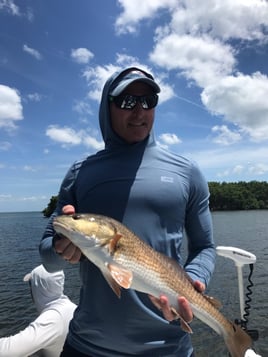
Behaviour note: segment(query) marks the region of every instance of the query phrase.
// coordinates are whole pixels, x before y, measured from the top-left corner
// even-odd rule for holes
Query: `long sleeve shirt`
[[[0,338],[0,357],[24,357],[31,356],[54,357],[59,357],[68,331],[69,323],[73,315],[76,305],[67,298],[64,298],[61,302],[58,301],[43,312],[23,330],[12,336]]]
[[[55,215],[61,214],[62,206],[69,204],[73,205],[77,213],[93,213],[109,216],[121,222],[155,249],[174,259],[179,264],[183,264],[181,253],[183,238],[187,236],[188,242],[188,255],[185,264],[185,270],[193,280],[199,280],[207,285],[214,268],[215,251],[213,239],[211,217],[209,209],[209,195],[208,186],[197,165],[188,159],[163,149],[156,144],[152,132],[146,140],[130,145],[126,143],[114,133],[110,125],[109,108],[107,97],[114,78],[110,79],[104,87],[100,110],[100,125],[105,143],[105,149],[73,165],[65,176],[60,189],[57,209]],[[82,285],[79,305],[70,324],[70,331],[67,338],[68,343],[78,351],[95,357],[136,356],[172,356],[189,357],[193,351],[190,336],[181,329],[179,322],[170,324],[156,308],[146,294],[139,293],[131,289],[123,291],[119,300],[106,282],[98,268],[88,260],[82,260],[80,264],[81,281]],[[40,245],[40,254],[47,269],[53,271],[64,267],[66,263],[55,251],[52,244],[54,231],[52,216]]]

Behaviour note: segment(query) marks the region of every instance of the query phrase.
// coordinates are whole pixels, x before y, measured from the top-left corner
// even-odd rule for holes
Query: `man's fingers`
[[[163,295],[159,297],[161,298],[156,298],[152,296],[149,296],[152,302],[158,309],[162,311],[162,313],[166,320],[171,321],[178,319],[178,315],[182,319],[187,323],[190,323],[193,319],[193,313],[190,305],[188,301],[185,297],[182,296],[178,298],[178,310],[175,314],[174,312],[174,308],[171,308],[169,304],[168,299],[166,296]],[[199,281],[195,281],[194,284],[195,289],[201,293],[205,291],[205,284]]]
[[[70,205],[65,205],[64,207],[63,205],[62,212],[63,214],[70,215],[75,213],[75,209],[74,206]]]
[[[54,239],[53,243],[54,249],[55,247],[56,252],[62,256],[62,258],[71,263],[76,263],[80,261],[82,255],[81,250],[72,243],[68,238],[63,236],[59,236],[58,239]],[[64,205],[62,209],[62,213],[67,215],[71,215],[75,213],[75,209],[74,206],[70,205]]]
[[[164,317],[167,321],[171,321],[174,320],[174,314],[170,308],[170,306],[167,297],[163,295],[159,299],[152,296],[150,296],[151,301],[152,301],[157,308],[161,311]]]
[[[193,320],[193,315],[191,307],[188,301],[183,297],[179,297],[178,302],[179,300],[179,313],[180,315],[183,319],[184,320],[189,323]]]
[[[170,306],[168,300],[166,296],[160,296],[160,302],[161,308],[163,315],[164,316],[166,320],[170,321],[174,320],[174,315],[170,308]]]
[[[178,317],[181,317],[184,321],[189,322],[191,322],[193,318],[193,314],[189,302],[183,297],[179,297],[178,299],[179,311],[176,313],[174,313],[174,308],[171,308],[169,304],[168,299],[166,296],[163,295],[159,297],[161,298],[156,298],[152,296],[149,296],[154,305],[161,311],[164,317],[167,321],[172,321],[178,319]]]
[[[162,307],[160,303],[159,298],[157,298],[151,295],[148,295],[153,304],[160,310],[162,310]]]
[[[194,286],[197,291],[201,292],[201,293],[205,291],[205,284],[197,280],[197,281],[194,282]]]
[[[69,241],[69,243],[61,253],[60,253],[63,258],[64,259],[69,262],[71,263],[75,263],[79,262],[79,261],[81,257],[81,252],[79,248],[78,248]]]
[[[65,237],[61,237],[60,239],[54,241],[54,247],[56,251],[56,252],[62,256],[62,258],[72,263],[75,263],[79,261],[81,257],[81,253],[80,249],[75,246],[69,239]]]
[[[54,247],[57,253],[62,254],[63,254],[68,245],[70,245],[71,244],[69,239],[63,236],[60,236],[60,238],[55,240],[54,243]]]
[[[77,263],[79,262],[81,257],[81,253],[80,249],[76,248],[74,251],[72,256],[68,259],[67,258],[68,262],[69,262],[73,264]]]

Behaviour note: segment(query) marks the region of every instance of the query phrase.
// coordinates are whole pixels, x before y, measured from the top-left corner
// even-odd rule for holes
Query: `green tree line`
[[[216,182],[209,182],[210,195],[210,206],[211,210],[219,211],[220,210],[240,210],[263,209],[268,209],[268,182],[264,181],[261,182],[257,181],[252,181],[248,182],[240,181],[241,182],[228,183],[224,182],[220,183]]]
[[[242,181],[238,182],[233,182],[229,183],[225,182],[208,182],[210,193],[210,208],[212,211],[231,210],[240,210],[263,209],[268,209],[268,182],[264,181],[261,182],[257,181],[253,181],[247,182]],[[56,207],[57,201],[57,196],[52,196],[48,205],[42,212],[45,217],[49,217],[53,212]]]

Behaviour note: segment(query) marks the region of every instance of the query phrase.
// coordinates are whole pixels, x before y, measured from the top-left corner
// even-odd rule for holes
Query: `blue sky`
[[[0,212],[15,211],[40,211],[45,208],[51,196],[57,194],[62,180],[68,168],[75,160],[95,152],[104,146],[98,124],[98,107],[102,86],[110,74],[116,70],[128,66],[137,65],[152,72],[161,87],[160,102],[156,110],[155,131],[158,142],[173,151],[196,160],[208,181],[268,181],[268,2],[260,0],[137,0],[99,1],[33,0],[0,0]]]

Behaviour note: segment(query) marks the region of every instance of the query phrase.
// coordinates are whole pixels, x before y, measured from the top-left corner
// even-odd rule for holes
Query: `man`
[[[54,357],[58,357],[61,351],[68,331],[69,323],[73,315],[76,305],[70,301],[68,297],[63,293],[64,289],[64,274],[62,270],[54,273],[48,273],[41,264],[24,277],[24,281],[29,281],[33,301],[39,314],[39,316],[24,329],[17,334],[9,337],[0,338],[0,357],[24,357],[31,356]]]
[[[155,249],[175,259],[179,264],[183,264],[180,252],[184,229],[187,233],[189,252],[184,268],[193,279],[198,290],[203,291],[208,283],[214,268],[215,251],[212,235],[212,226],[208,200],[209,196],[207,184],[197,165],[187,159],[164,150],[156,144],[153,133],[154,116],[160,90],[158,85],[150,74],[138,68],[132,67],[114,75],[108,79],[103,89],[99,115],[100,126],[105,145],[105,149],[73,165],[67,174],[61,186],[56,214],[93,213],[109,216],[120,221]],[[81,256],[81,251],[65,237],[54,237],[53,222],[52,216],[40,245],[40,252],[46,268],[51,271],[64,267],[64,260],[74,263],[80,261],[82,285],[80,303],[72,321],[62,356],[92,356],[96,357],[119,356],[167,356],[189,357],[193,352],[190,336],[181,329],[179,321],[175,321],[166,297],[162,296],[153,298],[131,290],[123,290],[121,299],[117,298],[95,266]],[[180,296],[179,301],[181,316],[189,323],[193,316],[189,304],[184,298]]]

